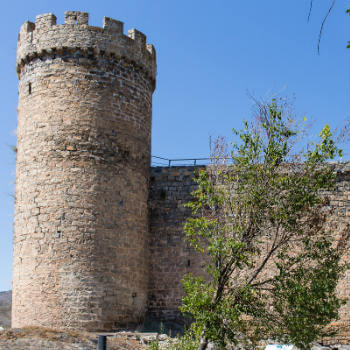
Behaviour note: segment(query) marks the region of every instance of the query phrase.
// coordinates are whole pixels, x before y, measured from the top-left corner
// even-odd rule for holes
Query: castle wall
[[[51,14],[38,16],[35,24],[26,22],[22,27],[18,44],[17,67],[19,78],[18,129],[14,245],[12,327],[21,327],[30,325],[57,328],[68,328],[109,331],[121,327],[141,323],[146,311],[149,270],[149,230],[147,201],[150,154],[152,99],[155,80],[155,54],[151,46],[146,46],[146,37],[135,29],[129,32],[130,37],[123,35],[121,22],[105,18],[104,28],[89,27],[87,13],[66,12],[66,24],[56,26],[56,17]]]
[[[191,199],[191,192],[195,189],[196,185],[193,178],[195,167],[155,167],[150,170],[150,195],[149,199],[150,221],[150,254],[151,258],[149,294],[149,313],[151,317],[163,320],[178,320],[181,315],[178,307],[181,303],[181,298],[183,294],[183,289],[180,280],[187,272],[202,273],[203,262],[202,257],[184,242],[183,226],[186,219],[191,213],[190,209],[183,206]]]
[[[197,274],[203,274],[203,257],[188,247],[184,240],[183,226],[186,219],[190,214],[190,210],[183,205],[191,199],[191,193],[196,187],[193,177],[195,172],[201,167],[157,167],[151,168],[150,177],[150,195],[149,199],[151,242],[151,273],[149,295],[149,312],[151,316],[163,320],[180,319],[179,307],[183,291],[180,281],[184,274],[190,272]],[[330,199],[330,205],[334,211],[328,222],[338,238],[343,231],[344,227],[350,223],[350,162],[335,165],[335,170],[337,174],[337,187],[333,193],[327,193]],[[332,326],[339,330],[339,335],[332,339],[330,343],[350,343],[350,270],[339,284],[338,292],[341,297],[349,298],[348,302],[340,311],[340,320],[332,323]],[[350,238],[349,227],[345,233]],[[349,253],[344,258],[350,262]],[[348,238],[348,244],[350,249],[350,242]]]

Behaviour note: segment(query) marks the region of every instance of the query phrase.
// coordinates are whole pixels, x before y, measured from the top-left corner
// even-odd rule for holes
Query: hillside
[[[11,305],[12,295],[11,291],[7,291],[3,292],[0,292],[0,327],[4,327],[5,328],[10,327],[11,321]]]

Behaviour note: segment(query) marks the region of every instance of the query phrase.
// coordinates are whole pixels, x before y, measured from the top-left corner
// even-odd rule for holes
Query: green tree
[[[185,224],[186,238],[193,248],[203,253],[207,263],[206,276],[200,277],[188,274],[182,282],[186,293],[181,308],[182,312],[191,316],[194,322],[186,335],[188,349],[193,349],[196,343],[201,350],[206,349],[209,342],[214,342],[222,348],[229,344],[241,344],[246,347],[254,347],[259,340],[270,338],[287,343],[293,343],[301,349],[308,349],[312,341],[327,334],[325,327],[330,321],[338,318],[338,311],[344,301],[335,295],[336,284],[347,266],[341,262],[344,245],[335,242],[331,231],[326,229],[326,218],[330,211],[325,192],[334,190],[335,176],[328,161],[342,154],[334,142],[328,124],[321,130],[319,143],[308,143],[305,151],[301,150],[301,132],[280,102],[273,99],[270,104],[260,106],[259,118],[252,123],[244,122],[243,130],[234,132],[240,142],[233,144],[230,156],[232,163],[223,164],[227,158],[223,142],[216,143],[213,156],[214,164],[199,172],[197,178],[198,188],[193,194],[193,199],[188,205],[194,214]],[[182,349],[186,348],[182,342]]]

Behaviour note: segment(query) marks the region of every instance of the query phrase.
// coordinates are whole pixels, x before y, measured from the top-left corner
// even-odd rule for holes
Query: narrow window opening
[[[74,19],[75,24],[77,24],[77,16],[75,16]]]
[[[187,260],[187,265],[189,268],[191,263],[190,260]]]
[[[30,95],[32,92],[32,85],[30,82],[28,85],[28,94]]]

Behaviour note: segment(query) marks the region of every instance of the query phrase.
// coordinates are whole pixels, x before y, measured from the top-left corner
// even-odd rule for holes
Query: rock
[[[320,344],[315,342],[312,347],[311,350],[330,350],[330,347],[326,346]]]
[[[217,345],[215,343],[211,342],[210,342],[207,347],[207,350],[217,350],[219,349]]]
[[[157,340],[157,336],[155,335],[148,335],[150,336],[145,336],[140,339],[142,340],[141,343],[144,344],[150,344],[152,342]]]

